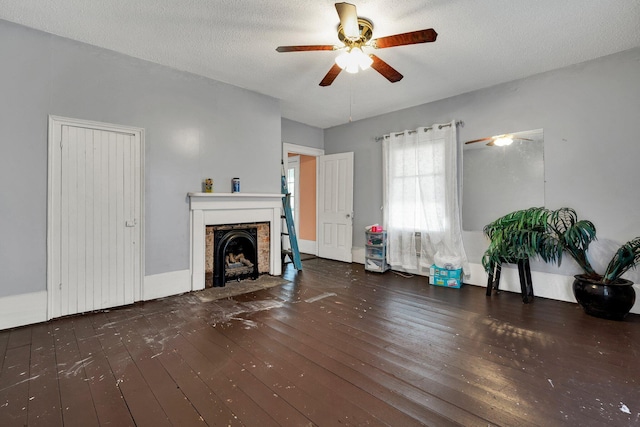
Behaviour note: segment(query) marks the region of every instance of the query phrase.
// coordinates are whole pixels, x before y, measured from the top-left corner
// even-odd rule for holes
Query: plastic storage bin
[[[386,261],[386,232],[384,231],[375,232],[371,231],[367,231],[366,234],[365,261],[365,270],[375,272],[379,272],[381,273],[387,271],[390,267]]]

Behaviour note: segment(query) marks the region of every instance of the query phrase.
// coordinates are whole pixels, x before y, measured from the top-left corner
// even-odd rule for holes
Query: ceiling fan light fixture
[[[361,69],[365,70],[369,68],[373,62],[373,59],[364,53],[361,48],[356,47],[352,49],[350,54],[353,58],[354,62],[356,62]]]
[[[357,63],[350,63],[345,69],[345,71],[352,74],[356,74],[358,71],[358,67]]]
[[[342,53],[336,57],[335,62],[342,70],[346,69],[350,62],[349,52],[347,51]]]
[[[511,137],[507,136],[499,136],[501,137],[496,137],[493,142],[494,145],[499,146],[507,146],[513,143],[513,139]]]
[[[359,69],[365,70],[369,68],[374,60],[364,53],[361,48],[357,47],[353,47],[347,52],[340,54],[335,60],[336,64],[342,69],[350,73],[357,73]]]

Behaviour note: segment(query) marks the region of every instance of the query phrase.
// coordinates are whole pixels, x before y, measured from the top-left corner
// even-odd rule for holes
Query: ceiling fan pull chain
[[[349,80],[349,95],[350,93],[349,100],[349,121],[351,124],[352,120],[352,110],[353,98],[352,83],[353,81],[351,77]]]

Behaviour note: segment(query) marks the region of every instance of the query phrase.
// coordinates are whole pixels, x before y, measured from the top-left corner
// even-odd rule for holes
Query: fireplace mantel
[[[192,290],[205,289],[205,234],[207,225],[215,225],[249,223],[256,222],[270,222],[270,264],[269,275],[281,275],[281,223],[282,195],[265,193],[188,193],[190,204],[190,222],[191,262],[190,269]]]

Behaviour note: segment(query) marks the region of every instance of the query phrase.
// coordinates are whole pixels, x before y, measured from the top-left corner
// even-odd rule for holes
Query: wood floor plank
[[[602,366],[607,364],[607,356],[600,353],[600,356],[595,355],[591,356],[587,359],[582,356],[584,345],[574,344],[570,344],[574,351],[565,343],[575,341],[570,339],[564,340],[549,340],[548,336],[554,332],[549,330],[545,335],[539,332],[528,334],[524,337],[520,332],[524,328],[518,328],[516,334],[510,333],[509,335],[517,345],[512,345],[505,349],[503,361],[512,361],[516,362],[515,369],[515,377],[518,377],[518,372],[527,373],[529,379],[527,382],[527,376],[523,377],[523,380],[517,383],[528,383],[526,391],[530,391],[535,387],[536,383],[539,384],[539,393],[545,396],[545,391],[549,391],[551,387],[549,382],[551,378],[558,379],[553,391],[555,396],[562,392],[563,377],[569,372],[575,377],[576,375],[586,379],[596,371],[603,369]],[[484,346],[486,342],[491,342],[492,336],[488,331],[483,332],[477,328],[483,326],[476,322],[472,326],[464,326],[464,323],[458,323],[458,328],[460,337],[456,337],[456,341],[462,339],[462,347],[469,349],[473,349],[473,347],[469,342],[465,342],[465,329],[475,339]],[[578,362],[572,372],[562,368],[555,360],[556,358],[551,356],[558,352],[571,354],[571,359]],[[534,374],[532,368],[538,368],[543,369],[551,375],[543,377]],[[602,362],[591,366],[586,370],[580,368],[584,366],[589,366],[589,360],[593,361],[595,359],[602,359]],[[559,303],[555,301],[550,301],[541,299],[538,304]],[[612,366],[608,368],[609,375],[617,369]],[[493,347],[495,353],[501,351],[500,347]],[[588,393],[594,390],[594,387],[586,387]],[[389,319],[385,319],[385,324],[394,323]],[[545,353],[549,353],[548,357],[539,357]],[[399,330],[395,335],[402,336]],[[553,403],[557,403],[557,396]],[[510,329],[509,332],[515,331],[515,329]],[[394,310],[397,314],[400,310]],[[482,357],[488,357],[486,353]],[[616,361],[620,358],[612,358]],[[473,363],[474,367],[479,363]],[[625,346],[629,346],[628,341]],[[521,390],[519,394],[524,394]],[[519,406],[518,410],[523,409]],[[557,348],[561,346],[566,348]],[[537,405],[545,407],[545,405]],[[562,306],[562,304],[555,304]],[[463,326],[462,330],[459,328]],[[599,397],[594,395],[595,398]]]
[[[172,337],[171,347],[198,376],[208,388],[214,392],[216,396],[227,407],[221,409],[225,414],[229,414],[233,417],[230,425],[279,425],[273,417],[279,415],[272,411],[271,405],[273,398],[272,394],[264,393],[264,385],[259,382],[253,382],[246,371],[236,362],[234,357],[228,357],[221,348],[199,334],[211,332],[211,326],[196,316],[194,312],[188,311],[174,310],[170,310],[161,314],[157,313],[148,321],[157,328],[159,335]],[[263,409],[256,401],[255,394],[259,396],[265,396],[269,403],[267,410]],[[210,314],[211,307],[207,310],[194,310],[206,318],[215,317],[216,313]],[[186,305],[193,307],[193,302],[190,297]],[[216,304],[211,305],[216,308]]]
[[[135,425],[120,389],[116,386],[117,382],[105,353],[103,350],[92,322],[90,316],[78,316],[73,319],[74,330],[77,340],[80,357],[85,360],[84,364],[87,380],[100,425],[106,425],[131,426]]]
[[[171,377],[157,357],[163,353],[166,347],[171,345],[170,341],[159,340],[155,333],[143,317],[138,317],[120,325],[119,329],[123,339],[123,343],[155,397],[170,421],[174,425],[192,425],[205,424],[203,419],[184,394],[177,383]]]
[[[431,424],[438,425],[447,425],[452,422],[432,412],[430,416],[424,415],[430,412],[422,408],[412,414],[418,419],[422,419],[426,422],[431,421]],[[389,401],[394,401],[398,407],[402,407],[409,412],[413,409],[408,409],[406,408],[412,406],[412,403],[405,400],[404,402],[398,403],[394,392],[390,395],[388,394],[383,397]],[[371,381],[367,382],[369,380],[364,374],[364,378],[359,379],[361,385],[365,380],[366,386],[362,387],[368,390],[377,390],[378,388],[382,389],[384,387],[377,387],[378,385]],[[315,355],[319,353],[315,349],[311,349],[310,354]],[[295,351],[298,349],[291,344],[289,344],[289,348]],[[284,339],[288,339],[291,337],[287,334],[283,334]],[[350,379],[351,382],[357,383],[358,380]],[[296,316],[291,316],[292,319],[296,319]],[[273,335],[271,338],[275,338]]]
[[[176,319],[172,316],[168,316],[166,310],[151,309],[147,306],[148,310],[144,310],[145,314],[144,318],[135,320],[147,322],[136,330],[143,335],[145,342],[154,354],[153,357],[159,361],[189,402],[207,425],[239,426],[244,425],[216,394],[187,363],[180,355],[186,343],[182,338],[177,346],[176,340],[184,322],[171,322],[166,318]]]
[[[211,390],[195,371],[180,357],[178,349],[173,349],[162,353],[158,358],[188,399],[202,417],[204,421],[207,425],[240,426],[244,425],[217,395],[215,390]]]
[[[620,402],[634,398],[634,394],[630,390],[624,383],[630,382],[622,379],[625,377],[617,377],[616,383],[620,386],[616,387],[621,393],[614,393],[607,398],[607,403],[603,404],[599,403],[603,400],[603,396],[597,397],[594,395],[590,401],[588,395],[595,387],[588,387],[589,391],[583,390],[577,394],[571,383],[572,372],[575,368],[567,369],[567,362],[574,360],[570,355],[579,353],[574,346],[573,351],[568,353],[566,358],[558,358],[556,354],[552,351],[545,355],[542,359],[548,362],[556,362],[562,365],[564,372],[566,373],[570,390],[567,390],[568,395],[564,396],[567,399],[553,399],[552,396],[557,396],[562,386],[554,385],[548,381],[547,388],[539,387],[538,391],[534,391],[534,398],[531,399],[532,404],[544,399],[541,397],[551,396],[552,404],[550,410],[556,411],[556,417],[565,417],[562,419],[574,419],[576,424],[585,425],[600,425],[604,422],[608,423],[625,416],[615,412],[615,405],[616,395],[619,395]],[[526,369],[532,378],[537,378],[541,383],[550,378],[542,367],[536,370],[536,366],[531,367],[525,364],[519,369]],[[549,335],[539,343],[543,349],[550,343],[555,341],[554,335],[562,334],[562,328],[558,328],[556,324],[556,328],[549,328],[545,333]],[[517,341],[513,340],[514,336],[511,334],[502,334],[502,345],[507,344],[504,348],[517,348],[523,345],[527,347],[527,341],[515,344]],[[638,321],[637,315],[623,325],[621,329],[631,331],[632,337],[638,328],[632,324]],[[555,301],[545,301],[545,304],[539,304],[540,307],[549,303],[555,307],[570,308],[563,317],[569,317],[572,313],[572,308],[568,307],[566,303],[562,303]],[[381,333],[377,331],[378,334],[384,336],[395,336],[400,337],[404,335],[402,329],[391,333]],[[481,289],[469,287],[468,292],[476,292],[477,297],[475,301],[481,300],[486,301],[486,299],[480,296]],[[520,384],[521,389],[531,391],[532,387],[530,382],[515,382],[512,384]],[[516,317],[510,318],[514,326],[523,322]],[[525,310],[532,305],[515,304],[521,310]],[[576,338],[580,337],[580,334],[575,334],[571,340],[567,342],[580,342]],[[600,341],[606,341],[610,333],[599,336]],[[458,301],[458,299],[447,299],[442,302],[448,304]],[[594,364],[592,361],[591,365],[596,368],[602,365],[600,363]],[[405,346],[412,346],[411,342],[405,342]],[[581,374],[576,377],[574,376],[573,381],[580,378]],[[602,324],[602,319],[594,319]],[[482,340],[482,334],[478,334],[478,338]],[[469,348],[469,353],[473,354],[473,349]],[[482,306],[474,302],[475,307]],[[608,412],[604,412],[603,408],[607,408]],[[546,423],[550,420],[543,418]],[[627,345],[634,341],[627,341]],[[385,286],[384,289],[389,289],[389,286]],[[607,368],[610,374],[612,369]],[[619,332],[613,335],[619,336]],[[589,366],[589,363],[585,363],[585,366]],[[515,412],[520,408],[514,408]],[[588,334],[589,329],[585,330]],[[611,340],[616,341],[615,337]],[[513,313],[518,310],[512,310]],[[560,372],[558,369],[554,372]],[[496,318],[500,319],[501,315]],[[388,280],[385,284],[389,284]],[[544,405],[537,406],[535,407],[545,406]],[[378,288],[379,292],[382,289]],[[631,382],[635,381],[632,378]],[[577,397],[579,393],[581,396]],[[540,352],[541,355],[545,354]],[[307,269],[305,273],[309,271]],[[414,337],[417,339],[420,337]],[[509,341],[515,341],[512,343]],[[606,347],[606,344],[602,344]],[[578,402],[581,402],[579,406]]]
[[[226,368],[225,375],[234,387],[240,390],[245,394],[267,413],[279,425],[309,425],[309,419],[299,410],[289,404],[288,400],[279,394],[279,386],[286,387],[285,380],[272,372],[266,367],[262,366],[255,361],[247,359],[232,343],[225,341],[224,336],[209,327],[205,329],[201,328],[192,329],[184,335],[204,353],[221,354],[231,359],[235,362]]]
[[[27,411],[29,399],[29,382],[32,378],[30,374],[30,345],[21,345],[21,346],[9,348],[6,350],[3,368],[0,374],[0,425],[5,426],[22,426],[27,424],[28,416]]]
[[[262,360],[247,348],[254,348],[252,343],[246,347],[241,346],[235,340],[238,336],[232,324],[230,334],[235,339],[230,339],[225,333],[229,328],[216,328],[217,335],[208,335],[208,339],[234,354],[240,365],[258,379],[269,389],[269,393],[288,403],[293,407],[304,408],[304,419],[295,413],[288,411],[282,420],[299,424],[310,421],[319,425],[328,425],[338,423],[350,424],[348,423],[361,424],[370,417],[363,410],[342,397],[340,393],[325,387],[319,387],[315,379],[307,372],[301,372],[291,375],[295,368],[290,367],[285,374],[281,368],[287,365],[274,366],[273,359]],[[243,327],[243,332],[252,329]],[[324,374],[330,375],[329,371]]]
[[[180,355],[207,385],[210,389],[214,390],[219,397],[243,424],[247,426],[259,425],[264,426],[278,426],[276,422],[265,409],[252,399],[242,387],[238,387],[236,377],[243,368],[236,364],[234,360],[229,358],[216,346],[207,339],[194,333],[177,337],[177,345],[180,349]],[[182,340],[186,341],[181,345]]]
[[[63,425],[58,377],[54,336],[51,324],[39,324],[32,327],[32,339],[30,359],[30,375],[32,379],[29,383],[28,426],[34,426],[54,427]]]
[[[0,331],[0,372],[2,372],[5,356],[11,331],[12,330],[2,330],[4,331]]]
[[[121,334],[116,327],[117,322],[111,321],[104,312],[92,316],[92,321],[102,348],[106,356],[116,381],[114,386],[119,388],[124,397],[132,417],[137,426],[170,426],[171,424],[164,411],[135,363],[125,347],[121,340]]]
[[[474,370],[482,359],[474,359],[473,355],[463,354],[463,366],[468,364],[468,368],[459,369],[456,365],[456,361],[451,359],[452,353],[442,353],[434,355],[432,349],[425,345],[424,351],[407,354],[398,350],[404,347],[385,341],[375,344],[378,338],[373,334],[367,335],[365,340],[359,340],[358,334],[342,333],[340,326],[332,326],[328,332],[308,321],[304,328],[315,328],[309,334],[321,340],[326,345],[330,345],[372,367],[376,367],[390,375],[422,389],[427,383],[433,391],[436,384],[440,389],[438,394],[449,395],[450,401],[463,402],[472,398],[472,406],[476,402],[491,410],[472,407],[468,404],[463,405],[466,409],[478,414],[485,410],[490,422],[525,426],[527,413],[537,408],[527,408],[527,400],[518,394],[510,395],[515,390],[508,390],[501,375],[492,374],[493,366],[485,363],[486,370],[483,375],[477,374]],[[498,420],[490,418],[498,405],[502,405],[500,413],[508,413],[510,407],[519,408],[511,417]],[[458,391],[464,389],[464,395],[460,395]],[[340,310],[340,306],[331,310]],[[430,338],[422,339],[428,342]],[[308,317],[315,318],[308,313]]]
[[[10,349],[23,346],[30,345],[31,341],[32,329],[27,327],[23,327],[10,330],[7,344],[7,348]]]
[[[59,321],[54,328],[55,338],[55,347],[60,393],[60,398],[64,424],[70,425],[95,426],[99,425],[89,386],[86,380],[85,363],[90,361],[86,358],[82,358],[77,344],[77,340],[73,328],[73,321],[70,317]]]
[[[228,338],[234,341],[246,352],[261,360],[263,364],[279,371],[292,385],[285,387],[303,391],[316,402],[330,401],[326,396],[334,396],[341,401],[348,401],[365,409],[379,420],[388,425],[423,425],[419,420],[426,411],[413,408],[409,415],[389,403],[394,400],[392,394],[385,394],[382,387],[375,390],[365,391],[311,361],[310,359],[290,350],[285,344],[279,342],[277,338],[264,333],[264,327],[259,326],[250,330],[244,337],[237,334],[229,334]],[[433,422],[437,421],[439,425],[446,425],[446,420],[433,415],[428,420]],[[313,420],[313,414],[307,415]],[[299,393],[294,397],[301,397]],[[225,333],[224,329],[220,332]]]
[[[353,304],[353,302],[352,302],[348,304],[351,305],[349,306],[354,305],[356,306],[352,308],[358,309],[357,304]],[[364,316],[358,315],[354,317],[358,320],[362,318]],[[451,382],[454,384],[459,381],[454,378],[453,378]],[[347,341],[346,343],[342,343],[342,346],[349,346],[349,344]],[[418,374],[424,372],[419,372],[411,375],[415,376],[419,376]],[[391,373],[395,376],[399,376],[397,372],[395,372]],[[410,364],[412,363],[408,360],[404,363]],[[441,362],[440,360],[436,360],[435,362]],[[388,361],[385,361],[386,364],[389,364]],[[359,311],[359,313],[362,313],[364,311]],[[313,332],[314,336],[315,336],[316,332]],[[359,353],[359,357],[362,357],[361,353],[360,355]],[[402,334],[403,333],[400,333],[400,337]],[[365,312],[367,311],[365,310],[364,310]],[[358,313],[358,311],[355,312]],[[404,367],[401,368],[404,369]],[[341,306],[336,306],[339,307]]]
[[[404,398],[424,405],[427,410],[436,414],[443,419],[463,425],[479,425],[488,423],[482,417],[466,411],[449,401],[429,392],[422,390],[385,373],[364,364],[354,358],[346,357],[342,358],[336,349],[318,342],[315,338],[300,332],[289,325],[278,324],[274,323],[267,324],[270,329],[269,333],[277,333],[280,340],[286,343],[292,350],[307,354],[312,355],[314,362],[319,364],[335,374],[364,389],[371,389],[376,383],[393,390]]]

